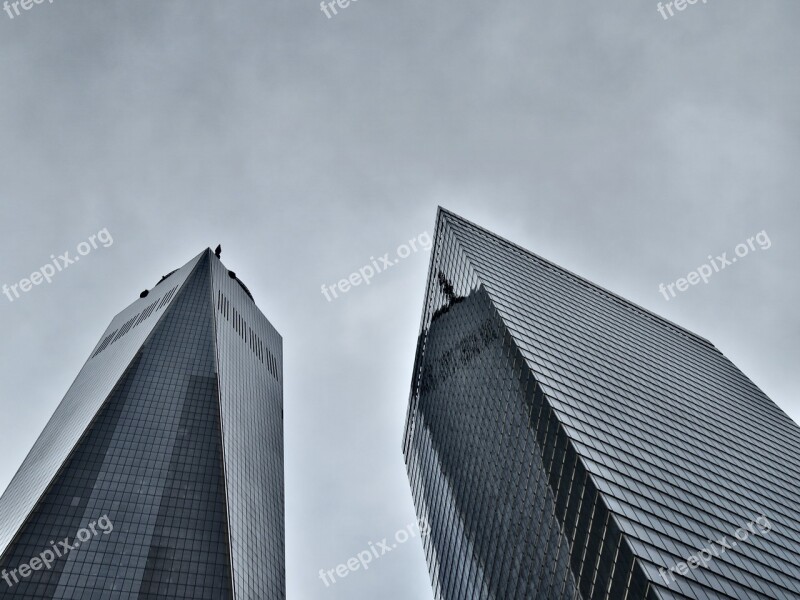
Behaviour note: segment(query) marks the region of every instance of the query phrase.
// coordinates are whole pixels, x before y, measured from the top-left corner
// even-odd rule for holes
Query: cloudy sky
[[[320,290],[425,231],[433,234],[436,205],[442,205],[701,334],[717,345],[795,420],[800,421],[798,279],[799,102],[797,0],[708,0],[664,21],[652,0],[594,3],[360,0],[328,20],[316,0],[218,2],[53,0],[11,19],[0,12],[0,229],[4,242],[0,283],[12,284],[105,227],[115,240],[12,303],[0,295],[3,340],[0,364],[0,489],[4,489],[113,315],[203,248],[223,243],[223,261],[246,281],[260,307],[284,336],[288,600],[375,598],[398,600],[433,598],[420,544],[411,542],[327,589],[317,576],[415,520],[401,453],[401,438],[429,253],[419,252],[331,303]],[[772,243],[668,302],[657,290],[763,230]]]

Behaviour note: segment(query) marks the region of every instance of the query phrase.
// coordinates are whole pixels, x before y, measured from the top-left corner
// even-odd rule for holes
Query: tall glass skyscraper
[[[276,600],[285,598],[284,539],[282,338],[258,309],[245,285],[208,249],[163,280],[114,318],[0,500],[0,598],[51,599],[233,599]]]
[[[445,600],[600,599],[800,599],[800,428],[710,342],[447,211],[440,208],[418,343],[403,449],[417,513],[432,529],[424,542],[435,598]]]

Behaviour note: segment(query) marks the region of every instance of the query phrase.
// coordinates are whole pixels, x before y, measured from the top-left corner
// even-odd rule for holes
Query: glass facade
[[[260,313],[247,292],[210,251],[205,251],[115,318],[0,501],[2,530],[0,598],[83,599],[157,599],[284,598],[281,339]],[[228,311],[250,315],[251,330],[236,321],[236,351],[217,303],[221,287],[236,285],[228,294]],[[36,559],[61,550],[45,568]],[[43,483],[42,468],[53,475]],[[108,394],[96,397],[112,381]],[[57,543],[67,539],[68,551]],[[238,352],[239,345],[247,349],[247,356]],[[109,526],[97,532],[97,523]]]
[[[234,586],[238,598],[266,599],[285,599],[284,527],[284,507],[282,338],[251,300],[249,294],[220,262],[216,260],[212,264],[212,287],[216,318],[216,341],[222,422],[225,434],[223,442],[228,486],[227,495],[231,534],[231,549],[234,567]]]
[[[440,208],[415,365],[403,448],[416,509],[432,528],[424,544],[436,599],[513,599],[800,598],[800,429],[708,341]],[[770,528],[754,528],[758,518]]]

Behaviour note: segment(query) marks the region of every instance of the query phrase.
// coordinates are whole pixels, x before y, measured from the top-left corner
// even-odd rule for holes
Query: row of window
[[[217,310],[223,315],[240,337],[250,348],[260,361],[266,365],[271,375],[277,380],[279,380],[279,372],[277,360],[275,358],[261,339],[246,322],[242,315],[234,308],[227,296],[218,290],[217,305]]]
[[[162,297],[160,301],[156,300],[140,313],[138,313],[126,322],[120,327],[105,337],[94,353],[91,358],[94,358],[107,348],[150,317],[153,313],[161,310],[168,305],[177,290],[177,285]]]

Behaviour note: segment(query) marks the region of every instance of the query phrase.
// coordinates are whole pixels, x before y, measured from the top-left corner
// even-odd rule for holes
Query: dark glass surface
[[[282,398],[280,337],[238,285],[233,293],[225,288],[237,318],[236,328],[221,319],[214,300],[220,292],[213,277],[222,264],[206,251],[173,276],[177,283],[159,298],[139,301],[116,318],[101,341],[2,499],[0,512],[14,516],[24,510],[23,502],[35,501],[30,512],[13,532],[0,558],[0,569],[11,571],[52,547],[52,541],[75,537],[80,529],[106,515],[113,525],[112,532],[95,535],[45,569],[37,570],[11,587],[0,579],[0,598],[85,599],[212,599],[239,598],[276,600],[285,598],[283,511]],[[38,500],[24,494],[38,485],[35,464],[52,465],[60,453],[51,440],[67,440],[83,419],[87,425]],[[124,359],[132,343],[138,348],[101,404],[92,397]]]
[[[79,529],[107,514],[114,530],[94,537],[55,562],[53,569],[40,570],[12,587],[0,586],[0,597],[71,599],[97,597],[132,598],[232,598],[218,401],[215,368],[208,257],[204,257],[83,438],[4,556],[0,567],[11,570],[48,548],[50,539],[74,538]]]

